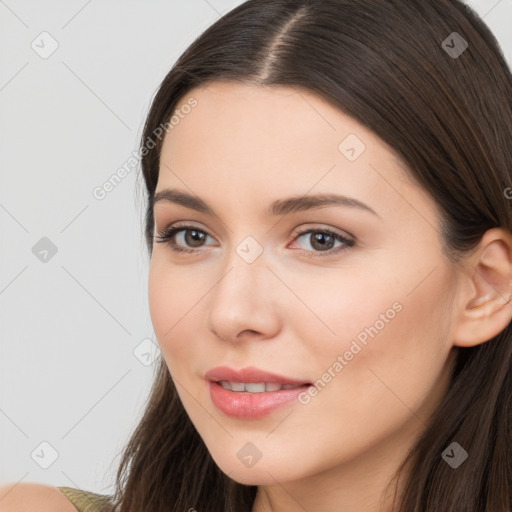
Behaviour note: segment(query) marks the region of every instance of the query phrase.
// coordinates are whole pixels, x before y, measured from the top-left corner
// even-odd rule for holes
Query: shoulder
[[[0,487],[0,512],[32,512],[36,511],[45,512],[77,512],[76,508],[58,488],[36,483],[11,483]]]

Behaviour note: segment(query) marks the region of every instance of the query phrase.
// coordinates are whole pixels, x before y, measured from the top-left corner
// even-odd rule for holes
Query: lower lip
[[[209,381],[211,398],[215,406],[223,413],[228,416],[239,419],[258,419],[268,415],[277,409],[297,400],[299,395],[309,388],[308,384],[292,389],[255,393],[230,391],[224,388],[217,382]]]

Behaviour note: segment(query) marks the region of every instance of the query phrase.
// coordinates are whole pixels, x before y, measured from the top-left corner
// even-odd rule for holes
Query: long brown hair
[[[477,245],[485,231],[493,227],[512,228],[511,205],[504,192],[512,183],[512,74],[493,34],[470,7],[458,0],[248,0],[221,17],[188,47],[162,82],[152,102],[141,139],[142,171],[147,196],[145,235],[150,255],[153,241],[153,199],[158,177],[162,140],[158,127],[168,126],[177,105],[195,87],[216,80],[230,80],[248,84],[300,87],[318,94],[374,132],[406,161],[411,178],[431,195],[441,211],[441,240],[446,253],[454,262]],[[404,512],[504,512],[512,510],[512,332],[510,323],[498,336],[473,348],[460,348],[449,390],[405,462],[412,464],[397,511]],[[172,512],[176,511],[251,512],[257,487],[236,483],[218,468],[183,407],[164,360],[160,359],[154,382],[142,417],[123,451],[116,478],[115,509],[120,512]],[[454,471],[440,456],[454,440],[468,452],[469,459]]]

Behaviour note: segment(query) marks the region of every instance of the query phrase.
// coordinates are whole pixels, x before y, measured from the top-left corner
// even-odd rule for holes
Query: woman
[[[186,50],[161,84],[148,115],[141,144],[142,168],[148,199],[145,234],[151,258],[149,282],[150,313],[163,358],[143,417],[128,443],[118,471],[115,496],[109,496],[111,511],[278,511],[305,510],[368,512],[503,512],[512,510],[512,374],[511,370],[512,198],[512,75],[492,33],[469,7],[457,0],[323,0],[249,0],[219,19]],[[101,497],[62,487],[62,511],[95,503],[96,510],[109,509]]]

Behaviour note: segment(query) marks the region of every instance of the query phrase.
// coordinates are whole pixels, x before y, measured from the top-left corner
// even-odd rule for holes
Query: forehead
[[[205,86],[191,90],[178,102],[175,112],[180,120],[166,135],[162,149],[157,189],[168,188],[190,189],[192,193],[215,202],[220,189],[224,197],[230,197],[239,207],[259,199],[268,204],[279,197],[312,193],[341,193],[358,197],[361,201],[372,202],[378,196],[380,204],[392,201],[396,210],[398,189],[405,186],[409,180],[405,165],[391,148],[366,127],[318,95],[304,89],[279,86],[264,86],[248,85],[235,82],[212,82]],[[192,100],[195,107],[185,108]]]
[[[305,164],[310,166],[312,157],[317,165],[322,165],[324,161],[333,163],[343,157],[347,166],[355,168],[359,164],[344,151],[355,147],[356,155],[371,152],[374,158],[380,160],[397,158],[395,152],[363,125],[334,106],[318,95],[302,88],[248,85],[235,82],[211,82],[206,86],[192,89],[177,104],[173,118],[178,121],[170,130],[164,140],[162,151],[165,161],[204,160],[214,155],[222,158],[222,162],[245,163],[245,167],[251,167],[251,162],[257,162],[272,170],[282,170],[280,164],[293,160],[305,159]],[[196,103],[192,109],[188,105],[192,100]]]
[[[342,139],[344,134],[354,133],[368,145],[390,149],[365,127],[317,94],[302,88],[283,86],[263,86],[243,84],[236,82],[211,82],[205,86],[193,89],[180,100],[175,110],[180,116],[179,128],[175,127],[172,131],[174,137],[168,137],[179,142],[178,138],[194,136],[199,139],[229,144],[228,136],[233,140],[247,140],[242,149],[247,150],[250,146],[250,139],[272,142],[272,149],[286,150],[290,146],[302,146],[305,142],[308,146],[317,147],[319,137],[326,140],[325,147],[332,149],[332,143]],[[196,106],[183,115],[186,105],[193,98],[196,102]]]

